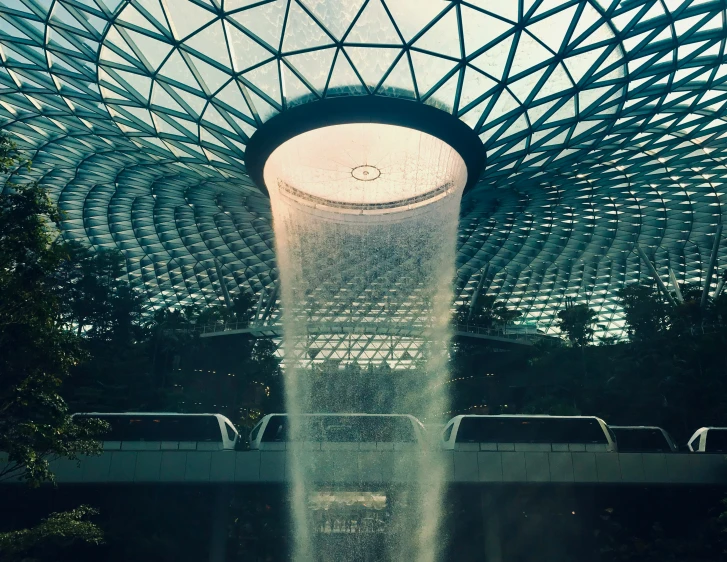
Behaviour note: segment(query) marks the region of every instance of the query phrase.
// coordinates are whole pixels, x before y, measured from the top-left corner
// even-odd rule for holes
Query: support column
[[[669,274],[670,282],[675,293],[677,299],[680,304],[684,302],[683,296],[680,289],[678,282],[674,273],[671,267],[668,268]]]
[[[711,281],[719,250],[719,246],[723,229],[723,225],[720,223],[717,227],[715,237],[708,267],[700,304],[701,308],[705,308],[708,298]]]
[[[279,283],[278,281],[271,292],[269,300],[262,317],[260,321],[261,326],[262,324],[263,326],[268,319],[270,315],[277,298]]]
[[[265,289],[263,288],[262,287],[255,314],[251,323],[253,324],[257,324],[261,319],[260,314],[262,308],[262,304],[264,300],[265,293]]]
[[[659,288],[663,293],[666,299],[672,304],[676,304],[674,300],[668,290],[659,276],[654,266],[643,250],[642,250],[638,244],[636,244],[636,249],[639,255],[649,270],[653,278],[656,282]]]
[[[482,514],[482,518],[484,530],[483,534],[484,542],[483,546],[484,552],[484,562],[503,562],[502,541],[501,532],[502,530],[500,512],[502,506],[498,504],[496,491],[485,489],[481,491]]]
[[[474,311],[479,294],[485,279],[488,273],[489,269],[489,261],[481,271],[480,278],[477,285],[472,297],[467,318],[467,322],[469,322]]]
[[[216,272],[221,288],[226,305],[228,310],[232,310],[232,301],[223,277],[220,264],[218,260],[214,258],[214,263]]]
[[[224,485],[215,486],[214,492],[214,503],[211,521],[212,526],[210,536],[209,562],[225,562],[227,557],[229,507],[231,492],[230,486]]]

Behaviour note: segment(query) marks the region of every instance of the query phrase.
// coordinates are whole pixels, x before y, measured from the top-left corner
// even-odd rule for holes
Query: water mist
[[[295,415],[300,413],[342,411],[334,396],[315,392],[309,367],[311,357],[309,329],[312,324],[400,327],[425,340],[424,358],[411,374],[393,372],[395,392],[386,399],[392,413],[410,413],[422,419],[437,420],[449,408],[446,390],[450,313],[460,199],[468,174],[460,154],[439,139],[416,130],[382,124],[351,124],[331,126],[302,133],[278,147],[265,164],[265,182],[271,197],[283,305],[286,401],[292,437],[288,452],[295,561],[384,559],[435,562],[442,542],[440,535],[441,506],[444,487],[444,469],[433,450],[404,455],[394,454],[395,470],[414,475],[418,485],[403,487],[389,501],[386,528],[374,543],[362,538],[332,541],[321,536],[311,508],[311,498],[322,486],[312,476],[324,456],[310,454],[295,433],[302,431]],[[380,408],[361,387],[348,390],[360,396],[359,413]],[[327,492],[350,492],[352,487],[327,484]]]

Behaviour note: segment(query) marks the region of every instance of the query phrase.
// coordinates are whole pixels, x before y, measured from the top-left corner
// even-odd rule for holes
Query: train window
[[[101,419],[109,423],[110,429],[102,439],[108,441],[186,441],[221,442],[222,438],[217,418],[213,416],[186,416],[182,415],[160,416],[147,415],[139,416],[131,415],[127,416],[101,415],[95,416],[85,415],[78,418],[96,418]]]
[[[619,452],[671,452],[671,447],[663,433],[659,429],[649,428],[617,428],[613,430],[616,435]]]
[[[228,423],[224,421],[224,425],[227,433],[228,438],[230,441],[234,441],[236,439],[237,435],[235,431],[232,426]]]
[[[456,442],[545,443],[597,443],[602,444],[607,442],[606,435],[597,420],[585,418],[534,418],[465,417],[461,419]]]
[[[261,441],[266,442],[283,442],[287,441],[287,432],[286,423],[287,419],[286,416],[272,416],[268,421],[266,428],[262,436]]]
[[[354,442],[416,442],[416,435],[409,418],[365,416],[302,416],[298,429],[300,441]],[[273,416],[269,421],[261,441],[266,442],[283,442],[291,439],[287,428],[288,418],[283,416]]]
[[[218,421],[214,416],[165,416],[160,418],[161,423],[158,429],[158,438],[155,440],[166,441],[186,441],[209,442],[222,442],[222,437]]]
[[[708,452],[727,453],[727,430],[710,429],[707,433],[705,451]]]
[[[256,440],[259,432],[261,429],[262,425],[262,421],[260,421],[253,429],[250,434],[249,440],[252,442]]]
[[[443,441],[449,441],[450,438],[454,427],[454,423],[453,423],[444,431],[443,436]]]

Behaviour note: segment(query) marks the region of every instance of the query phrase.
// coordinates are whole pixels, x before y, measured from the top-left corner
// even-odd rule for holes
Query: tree
[[[103,533],[96,524],[88,520],[89,516],[97,515],[97,511],[87,506],[79,506],[78,508],[65,512],[51,514],[39,524],[32,528],[0,533],[0,558],[6,562],[36,562],[42,560],[56,560],[60,552],[80,543],[98,545],[103,542]]]
[[[65,246],[56,240],[52,228],[61,219],[58,210],[49,200],[45,191],[36,184],[10,186],[0,197],[0,336],[0,450],[7,453],[10,463],[0,470],[0,480],[19,476],[34,485],[52,478],[47,457],[57,455],[75,458],[77,454],[98,452],[99,445],[93,438],[102,426],[92,422],[75,424],[58,389],[72,367],[85,357],[77,336],[64,328],[60,305],[54,286],[54,273],[67,255]],[[7,173],[19,159],[15,145],[6,136],[0,135],[0,169]]]
[[[567,338],[574,347],[584,347],[592,342],[595,331],[594,326],[597,318],[597,314],[585,304],[574,305],[572,301],[568,300],[564,310],[559,311],[557,315],[558,319],[558,327],[562,333],[566,334]]]
[[[665,301],[661,294],[652,287],[644,285],[633,284],[625,287],[617,292],[624,311],[628,336],[631,341],[648,341],[664,333],[670,328],[670,321],[671,305]]]
[[[479,295],[473,305],[466,303],[458,307],[455,317],[457,324],[468,324],[489,329],[500,329],[512,323],[521,316],[521,312],[507,307],[504,303],[497,301],[495,297],[487,295]]]

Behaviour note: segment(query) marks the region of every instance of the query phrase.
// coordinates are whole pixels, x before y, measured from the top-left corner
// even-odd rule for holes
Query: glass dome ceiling
[[[464,196],[457,261],[459,299],[468,301],[484,272],[483,289],[523,311],[527,320],[547,329],[567,296],[597,309],[603,329],[618,331],[623,323],[614,292],[624,284],[650,278],[635,250],[637,243],[650,257],[665,279],[670,266],[681,281],[703,280],[724,199],[727,67],[722,63],[727,35],[723,0],[295,0],[0,0],[0,122],[34,161],[32,172],[20,168],[11,180],[36,179],[49,188],[65,213],[64,236],[102,248],[119,248],[126,257],[130,277],[156,304],[218,302],[222,283],[231,291],[272,292],[277,280],[268,203],[245,174],[245,146],[258,127],[287,108],[325,97],[375,95],[407,98],[452,113],[479,134],[489,157],[479,183]]]

